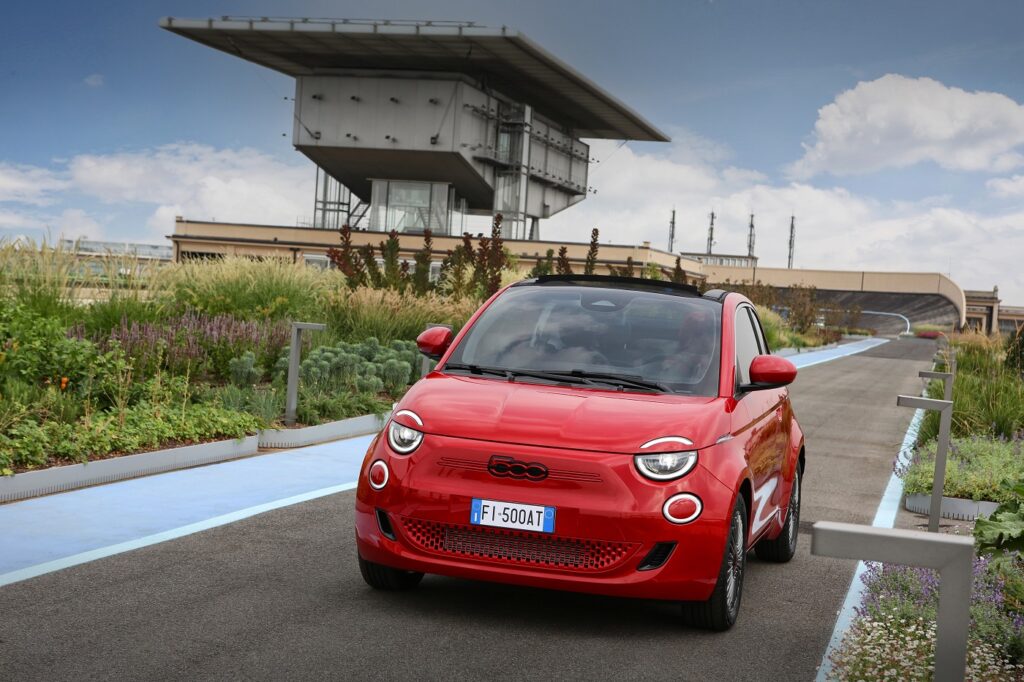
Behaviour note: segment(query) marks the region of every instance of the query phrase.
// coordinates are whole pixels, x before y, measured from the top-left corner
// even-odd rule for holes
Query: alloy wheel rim
[[[789,524],[789,538],[791,547],[795,544],[798,531],[800,504],[800,475],[798,471],[794,478],[794,484],[788,511],[791,521]]]
[[[734,516],[733,528],[730,534],[729,555],[726,578],[727,597],[730,613],[735,613],[738,605],[743,575],[743,524],[740,518]]]

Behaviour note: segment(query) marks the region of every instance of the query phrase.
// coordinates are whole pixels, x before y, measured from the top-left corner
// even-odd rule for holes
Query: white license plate
[[[548,533],[554,533],[555,514],[556,508],[546,506],[515,503],[474,498],[472,502],[471,515],[471,524]]]

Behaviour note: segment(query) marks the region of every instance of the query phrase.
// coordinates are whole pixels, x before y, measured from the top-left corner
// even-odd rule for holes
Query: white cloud
[[[819,110],[811,144],[804,144],[804,156],[788,169],[793,178],[805,179],[826,172],[838,175],[865,173],[885,168],[899,168],[930,161],[948,170],[1002,172],[1024,165],[1024,156],[1019,148],[1024,142],[1024,107],[1003,94],[983,91],[970,92],[927,78],[913,78],[890,74],[874,80],[862,82],[837,96],[834,101]]]
[[[998,197],[1004,198],[1021,196],[1024,197],[1024,175],[1016,175],[1006,178],[992,178],[985,184],[992,194]]]
[[[35,205],[43,205],[52,201],[51,194],[56,191],[65,188],[67,184],[56,172],[40,167],[5,163],[0,161],[0,202],[10,202]]]
[[[80,239],[87,239],[98,240],[103,239],[103,231],[99,223],[92,218],[82,209],[70,208],[63,211],[55,220],[55,227],[59,238],[75,240]]]
[[[149,150],[102,155],[82,155],[72,158],[68,165],[70,181],[77,190],[108,203],[131,202],[155,205],[147,224],[156,235],[163,236],[172,232],[174,215],[184,215],[196,219],[217,219],[225,221],[291,225],[311,212],[315,178],[312,163],[287,164],[253,149],[230,150],[195,144],[171,144]]]
[[[6,209],[0,206],[0,229],[40,229],[45,228],[46,224],[34,216],[18,211]]]
[[[83,83],[88,86],[94,88],[103,87],[105,80],[102,74],[95,73],[89,75],[83,79]]]
[[[999,284],[1002,298],[1009,304],[1024,305],[1024,270],[1018,264],[1024,249],[1024,211],[987,215],[952,208],[946,197],[931,197],[918,201],[881,201],[853,193],[842,187],[816,187],[806,183],[771,184],[758,174],[735,169],[677,163],[664,156],[640,154],[627,147],[612,157],[591,182],[599,191],[578,205],[542,223],[542,238],[586,242],[592,227],[600,228],[603,242],[632,243],[650,241],[655,248],[666,249],[671,208],[677,208],[676,251],[705,251],[709,211],[717,212],[715,252],[745,254],[749,214],[756,214],[757,253],[763,266],[784,267],[787,260],[790,215],[796,215],[796,267],[862,270],[925,271],[949,273],[964,288],[988,289]]]

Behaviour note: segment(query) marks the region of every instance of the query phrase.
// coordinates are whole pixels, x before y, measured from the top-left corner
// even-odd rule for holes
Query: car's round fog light
[[[389,477],[389,469],[383,460],[377,460],[371,464],[368,474],[369,485],[376,490],[384,488],[388,481]]]
[[[663,513],[666,519],[672,523],[681,524],[689,523],[698,518],[702,511],[702,503],[700,499],[694,495],[687,493],[682,493],[669,498],[665,503],[663,507]]]

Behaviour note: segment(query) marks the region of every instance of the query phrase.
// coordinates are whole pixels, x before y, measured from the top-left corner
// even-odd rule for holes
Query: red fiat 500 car
[[[419,349],[440,363],[409,390],[367,452],[357,489],[356,530],[360,569],[367,583],[378,589],[410,589],[427,573],[602,594],[681,601],[686,623],[716,630],[728,629],[738,616],[748,549],[769,561],[788,562],[796,549],[804,457],[803,436],[792,411],[787,388],[797,374],[792,362],[770,354],[755,308],[743,295],[640,279],[585,276],[547,276],[516,283],[493,296],[454,339],[448,328],[432,328],[419,336]]]

